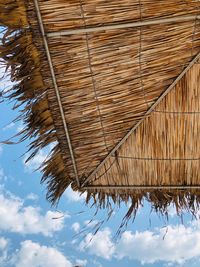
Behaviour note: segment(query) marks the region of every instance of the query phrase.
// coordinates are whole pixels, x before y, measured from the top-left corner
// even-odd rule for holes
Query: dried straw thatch
[[[57,0],[14,0],[0,0],[0,22],[6,29],[1,42],[0,55],[11,73],[12,80],[16,84],[9,92],[9,98],[18,100],[16,106],[23,104],[22,118],[27,125],[22,138],[37,137],[30,145],[31,158],[42,148],[55,141],[58,142],[47,161],[42,166],[44,174],[42,181],[48,184],[48,199],[54,204],[71,183],[74,190],[88,191],[88,200],[92,197],[100,206],[109,203],[109,197],[116,202],[132,200],[132,205],[126,217],[135,211],[144,198],[150,201],[155,209],[164,212],[171,203],[175,203],[178,211],[185,208],[195,212],[199,202],[200,168],[200,149],[198,140],[200,127],[198,118],[200,113],[199,94],[200,21],[200,2],[195,0],[162,0],[158,1],[148,0],[129,1],[111,0],[75,0],[71,1]]]

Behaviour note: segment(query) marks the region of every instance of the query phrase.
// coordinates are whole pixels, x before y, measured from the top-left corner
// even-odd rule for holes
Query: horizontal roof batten
[[[179,16],[167,18],[163,18],[151,20],[147,20],[134,22],[130,23],[123,23],[111,25],[103,26],[91,27],[76,29],[72,29],[54,32],[52,32],[46,33],[47,37],[58,37],[67,35],[71,35],[88,33],[100,31],[111,30],[128,28],[132,28],[137,27],[154,25],[161,24],[177,22],[181,22],[192,21],[198,19],[200,19],[200,15],[186,15],[184,16]]]
[[[200,186],[196,185],[190,185],[192,186],[186,185],[157,185],[159,186],[153,185],[130,185],[126,186],[114,185],[109,185],[105,186],[99,185],[93,185],[89,186],[85,186],[81,188],[84,190],[84,189],[87,190],[124,190],[122,189],[129,190],[157,190],[162,189],[162,190],[166,189],[168,190],[172,189],[175,190],[175,189],[179,190],[196,189],[200,189]]]

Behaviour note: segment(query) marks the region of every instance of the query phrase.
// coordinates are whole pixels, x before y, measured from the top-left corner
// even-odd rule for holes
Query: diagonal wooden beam
[[[95,27],[91,27],[76,29],[72,29],[54,32],[45,33],[47,37],[57,37],[69,35],[79,34],[90,33],[94,32],[110,30],[121,29],[138,27],[154,25],[161,24],[172,23],[185,22],[200,19],[200,15],[186,15],[182,16],[176,16],[168,18],[163,18],[151,20],[147,20],[134,22],[128,23],[124,23],[109,25]]]
[[[81,187],[84,187],[87,182],[95,175],[110,157],[115,155],[115,153],[119,148],[128,138],[140,125],[145,119],[156,107],[163,99],[174,87],[182,78],[187,72],[195,63],[200,57],[200,51],[195,57],[181,73],[167,89],[161,95],[157,100],[147,111],[144,115],[142,119],[138,121],[139,122],[130,129],[130,130],[121,140],[110,152],[105,158],[98,166],[86,179],[82,184]]]
[[[75,159],[71,142],[69,132],[68,126],[66,121],[60,95],[54,70],[52,60],[50,53],[48,44],[47,39],[45,33],[43,22],[41,14],[39,5],[38,0],[34,0],[35,7],[38,19],[40,30],[42,35],[43,41],[45,48],[47,58],[49,65],[53,83],[56,95],[59,108],[62,120],[65,133],[69,149],[72,162],[75,175],[78,187],[80,187],[80,181],[79,183],[78,173],[76,165]]]

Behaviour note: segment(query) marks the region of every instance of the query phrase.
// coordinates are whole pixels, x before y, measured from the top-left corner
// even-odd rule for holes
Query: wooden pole
[[[119,29],[131,28],[138,27],[154,25],[161,24],[180,22],[192,21],[198,19],[200,19],[200,15],[184,15],[186,16],[181,16],[166,18],[164,18],[152,20],[139,21],[130,23],[122,23],[118,24],[101,26],[95,27],[90,27],[78,29],[72,29],[55,32],[52,32],[46,33],[47,38],[48,37],[57,37],[69,35],[79,34],[90,33],[100,31],[112,30]],[[38,0],[34,0],[36,1]]]
[[[77,169],[73,151],[70,138],[69,133],[68,127],[66,122],[63,108],[59,91],[57,83],[55,74],[51,57],[48,44],[46,37],[43,23],[39,5],[38,0],[34,0],[34,2],[38,19],[39,24],[45,48],[46,54],[48,61],[52,78],[53,83],[59,107],[60,112],[66,137],[69,148],[71,158],[75,175],[78,187],[80,187],[80,183],[79,181]]]

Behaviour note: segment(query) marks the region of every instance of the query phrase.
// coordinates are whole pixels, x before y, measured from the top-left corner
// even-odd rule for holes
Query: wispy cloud
[[[98,220],[86,220],[85,219],[84,224],[87,228],[93,228],[97,226],[99,222]]]
[[[72,227],[71,227],[74,232],[77,233],[79,232],[81,228],[80,223],[76,222],[72,224]]]
[[[29,193],[26,197],[27,200],[31,200],[34,201],[38,200],[39,197],[37,197],[39,196],[33,193]]]
[[[15,127],[15,123],[13,122],[10,123],[4,127],[3,128],[2,130],[5,131],[9,130]]]

